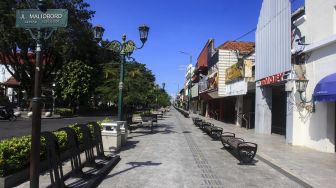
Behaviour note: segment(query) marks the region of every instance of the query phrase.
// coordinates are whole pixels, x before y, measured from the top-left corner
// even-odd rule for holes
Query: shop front
[[[230,100],[235,102],[231,108],[234,109],[234,114],[231,114],[231,116],[235,117],[234,122],[238,126],[246,128],[254,128],[254,123],[255,115],[254,111],[255,107],[255,87],[254,76],[252,72],[253,63],[252,60],[254,59],[247,59],[238,62],[230,67],[231,68],[226,69],[225,80],[226,85],[225,86],[225,94],[229,100],[231,97],[235,100]]]
[[[288,119],[287,112],[288,102],[290,102],[290,96],[289,92],[292,92],[291,83],[292,73],[289,71],[277,74],[265,78],[256,82],[256,131],[260,133],[284,135],[290,137],[291,131],[287,132],[287,127],[292,126],[292,123],[287,123]]]

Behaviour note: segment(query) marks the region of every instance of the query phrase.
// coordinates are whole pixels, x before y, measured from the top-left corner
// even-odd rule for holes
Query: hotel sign
[[[260,84],[261,86],[266,85],[278,83],[284,81],[284,75],[286,74],[282,73],[278,73],[280,74],[273,75],[265,78],[261,80],[260,79]]]
[[[64,9],[48,9],[47,11],[43,12],[37,9],[20,9],[16,11],[16,27],[19,28],[52,28],[65,27],[67,26],[68,16],[68,10]]]

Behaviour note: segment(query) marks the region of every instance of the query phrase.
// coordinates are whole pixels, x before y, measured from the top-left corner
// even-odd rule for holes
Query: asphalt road
[[[0,140],[13,137],[15,136],[19,136],[30,135],[31,133],[32,120],[30,119],[19,118],[17,121],[12,122],[5,120],[0,120]],[[42,119],[42,123],[41,130],[44,131],[51,131],[56,130],[67,125],[77,123],[84,123],[92,121],[97,121],[102,120],[106,117],[75,117],[73,118],[51,119]]]

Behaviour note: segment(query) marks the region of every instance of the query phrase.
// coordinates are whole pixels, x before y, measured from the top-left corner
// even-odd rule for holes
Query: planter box
[[[29,165],[27,168],[23,169],[20,171],[13,174],[9,175],[5,177],[0,177],[0,188],[9,188],[20,185],[21,184],[29,180]],[[48,170],[49,169],[49,165],[48,160],[45,160],[40,162],[40,173]],[[67,151],[61,154],[61,161],[63,161],[70,158],[70,153]]]

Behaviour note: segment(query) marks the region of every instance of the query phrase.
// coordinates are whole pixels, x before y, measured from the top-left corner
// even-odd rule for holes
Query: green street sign
[[[49,9],[45,12],[43,12],[37,9],[20,9],[16,11],[16,27],[19,28],[52,28],[65,27],[67,26],[68,18],[68,10],[64,9]]]

